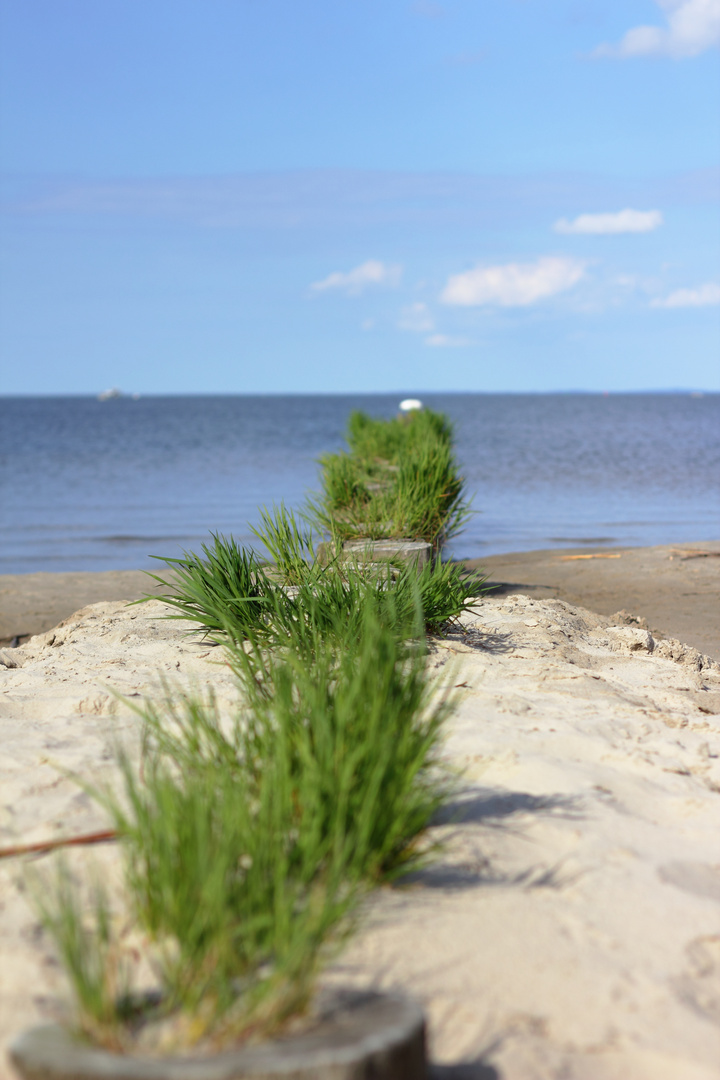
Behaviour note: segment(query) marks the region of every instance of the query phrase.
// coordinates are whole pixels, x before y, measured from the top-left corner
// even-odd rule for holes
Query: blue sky
[[[0,393],[92,393],[112,385],[142,393],[445,390],[507,391],[720,388],[720,67],[720,0],[267,0],[0,0],[0,150],[3,171],[0,336]]]

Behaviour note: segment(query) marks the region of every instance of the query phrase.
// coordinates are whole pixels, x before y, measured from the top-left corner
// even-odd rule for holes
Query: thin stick
[[[678,555],[682,559],[686,559],[702,557],[720,557],[720,552],[709,551],[696,549],[672,549],[671,559]]]
[[[116,839],[118,834],[115,830],[104,830],[98,832],[67,838],[53,839],[30,844],[20,845],[0,849],[0,859],[32,853],[46,853],[63,847],[78,846],[112,841]]]
[[[567,555],[559,557],[560,561],[570,561],[596,559],[598,558],[605,559],[614,559],[621,558],[621,554],[599,553],[595,554],[589,554]]]

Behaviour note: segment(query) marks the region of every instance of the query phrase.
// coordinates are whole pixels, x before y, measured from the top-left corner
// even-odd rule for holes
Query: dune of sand
[[[401,988],[419,998],[428,1016],[430,1050],[437,1080],[709,1080],[720,1071],[720,664],[675,640],[658,639],[626,613],[614,620],[562,602],[514,594],[482,601],[451,635],[432,644],[430,669],[454,688],[456,708],[443,752],[459,774],[457,799],[431,831],[445,846],[436,862],[404,885],[375,893],[358,933],[326,976],[328,982]],[[187,624],[162,618],[171,610],[157,600],[138,608],[115,602],[88,606],[58,628],[0,656],[15,666],[0,666],[0,847],[94,831],[108,822],[67,773],[94,779],[113,774],[111,738],[137,739],[139,720],[128,704],[158,693],[161,677],[187,687],[212,686],[221,702],[231,708],[237,693],[220,651],[186,635]],[[63,980],[26,894],[22,859],[0,861],[0,1044],[51,1014]],[[112,844],[81,854],[116,875],[119,854]]]

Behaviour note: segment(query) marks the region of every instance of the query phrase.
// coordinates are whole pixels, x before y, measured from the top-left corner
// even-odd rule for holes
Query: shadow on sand
[[[462,646],[466,649],[475,649],[492,653],[506,653],[512,651],[514,647],[511,633],[501,633],[485,630],[477,626],[469,627],[452,627],[441,637],[446,650],[449,645],[451,652],[453,644]]]
[[[440,811],[434,821],[434,825],[455,827],[459,830],[465,825],[480,825],[487,828],[503,830],[521,836],[524,831],[521,819],[530,816],[545,816],[579,821],[584,818],[581,798],[564,795],[539,796],[521,792],[499,792],[493,789],[476,789],[471,793],[466,793]],[[521,870],[512,872],[498,871],[489,860],[480,854],[459,862],[441,861],[403,877],[403,883],[432,889],[457,890],[485,887],[518,887],[526,889],[546,888],[561,889],[573,884],[582,875],[582,871],[566,869],[562,860],[550,865],[543,863],[530,864]],[[443,843],[452,844],[452,834]]]
[[[476,788],[443,807],[436,817],[435,824],[484,824],[489,825],[506,820],[516,815],[532,814],[578,820],[583,818],[582,800],[576,796],[560,795],[535,795],[523,792],[498,791],[491,788]]]
[[[429,1071],[429,1080],[502,1080],[502,1076],[493,1066],[479,1061],[464,1064],[446,1065],[431,1065]]]

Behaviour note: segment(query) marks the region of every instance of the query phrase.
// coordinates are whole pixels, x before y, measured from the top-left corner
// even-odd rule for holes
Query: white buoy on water
[[[405,399],[399,403],[399,409],[403,412],[408,412],[422,409],[423,405],[421,401],[417,399]]]

